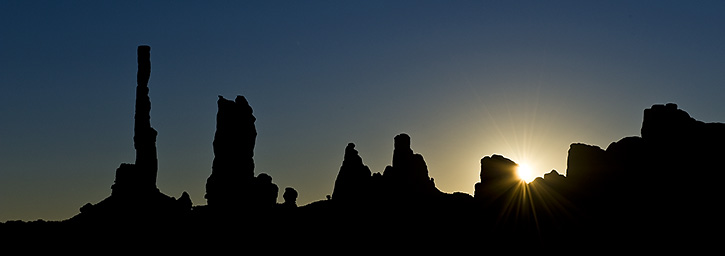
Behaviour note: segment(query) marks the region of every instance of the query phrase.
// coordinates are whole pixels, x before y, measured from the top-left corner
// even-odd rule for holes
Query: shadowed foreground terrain
[[[465,248],[475,250],[483,248],[503,249],[523,247],[544,248],[576,248],[585,253],[614,248],[638,248],[664,250],[670,247],[705,248],[717,244],[722,225],[722,191],[719,186],[725,170],[719,160],[725,157],[725,124],[698,122],[674,104],[656,105],[644,110],[641,136],[627,137],[612,143],[605,149],[576,142],[569,147],[567,170],[562,174],[555,170],[527,184],[516,177],[516,163],[499,154],[481,158],[480,181],[475,184],[475,194],[441,192],[428,172],[424,157],[411,149],[413,138],[406,134],[395,135],[392,139],[393,151],[391,164],[381,173],[372,173],[353,143],[340,145],[345,154],[330,197],[302,206],[296,205],[297,191],[293,188],[278,189],[271,176],[263,173],[255,174],[253,157],[257,132],[252,108],[246,98],[238,96],[232,101],[219,96],[216,129],[213,146],[215,156],[206,186],[206,205],[194,205],[186,191],[177,198],[162,193],[156,186],[157,159],[156,152],[156,131],[150,124],[151,102],[149,98],[150,46],[139,46],[138,51],[139,66],[134,129],[135,164],[123,163],[117,168],[110,196],[100,202],[80,206],[78,214],[63,221],[11,221],[0,224],[1,236],[22,239],[108,239],[129,236],[144,241],[170,236],[191,241],[236,241],[226,246],[263,242],[286,245],[290,243],[343,244],[361,247],[394,246],[423,250],[428,246]],[[276,202],[279,193],[283,193],[284,203]]]

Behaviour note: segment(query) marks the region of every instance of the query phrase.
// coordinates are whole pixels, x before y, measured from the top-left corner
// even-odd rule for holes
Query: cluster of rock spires
[[[333,193],[331,199],[342,204],[361,204],[369,206],[370,202],[395,201],[399,202],[424,200],[439,196],[442,192],[436,188],[433,179],[429,177],[427,166],[422,156],[413,152],[410,146],[410,136],[404,133],[395,136],[392,166],[387,166],[382,174],[378,173],[373,174],[368,167],[364,164],[353,143],[349,143],[345,149],[344,160],[336,179]]]
[[[68,221],[76,223],[102,223],[113,222],[126,224],[131,223],[162,222],[178,221],[192,216],[193,207],[189,195],[185,192],[177,199],[161,193],[156,185],[158,165],[156,146],[157,131],[151,127],[150,116],[151,104],[148,85],[151,71],[149,46],[139,46],[134,131],[134,146],[136,150],[136,159],[135,164],[122,163],[116,171],[116,176],[110,196],[97,204],[88,203],[81,208],[81,212]],[[212,172],[207,181],[207,192],[205,196],[212,211],[238,214],[246,208],[271,208],[277,206],[278,188],[272,181],[272,177],[264,173],[254,176],[254,149],[256,137],[255,118],[251,107],[243,96],[239,96],[233,101],[225,99],[219,95],[218,103],[217,128],[213,143],[215,157],[212,166]],[[297,192],[292,188],[286,188],[284,196],[284,206],[296,207]]]
[[[161,193],[156,186],[157,165],[156,148],[156,131],[150,125],[150,102],[147,85],[150,73],[149,46],[139,46],[139,65],[134,132],[135,164],[123,164],[118,168],[110,196],[97,204],[85,204],[78,215],[64,222],[74,224],[147,223],[186,223],[207,224],[236,217],[253,215],[256,219],[240,218],[236,223],[247,229],[267,229],[333,231],[343,240],[384,229],[397,229],[390,236],[404,235],[422,237],[432,233],[473,232],[474,240],[492,243],[511,242],[510,237],[540,244],[564,239],[570,243],[598,245],[603,241],[631,245],[680,241],[703,243],[711,242],[702,231],[723,228],[720,181],[724,174],[721,159],[725,154],[725,124],[699,122],[673,104],[655,105],[645,110],[641,136],[626,137],[604,148],[578,143],[572,144],[568,152],[566,177],[555,170],[527,184],[515,176],[516,162],[499,155],[484,156],[480,161],[480,181],[475,184],[474,196],[463,193],[446,193],[437,189],[422,155],[413,153],[409,134],[395,135],[392,162],[382,173],[371,173],[352,142],[347,145],[331,197],[300,207],[296,206],[297,190],[285,188],[282,205],[277,203],[279,189],[270,176],[262,173],[255,177],[253,156],[257,133],[252,108],[242,95],[231,101],[219,96],[216,131],[213,144],[215,158],[206,186],[207,206],[193,206],[186,191],[177,199]],[[642,236],[652,240],[643,243]]]
[[[345,157],[336,181],[332,200],[339,206],[361,205],[369,208],[371,201],[383,205],[391,200],[426,201],[426,207],[412,207],[413,211],[428,211],[428,221],[448,223],[455,223],[454,218],[470,220],[462,225],[481,227],[490,232],[485,238],[504,243],[500,237],[516,236],[527,241],[540,241],[562,236],[579,245],[600,245],[598,241],[607,241],[639,247],[671,242],[705,244],[714,241],[702,231],[723,228],[722,191],[719,185],[725,173],[719,161],[725,154],[725,124],[698,122],[675,104],[655,105],[644,111],[641,136],[631,136],[612,143],[606,149],[580,143],[573,143],[569,148],[566,176],[554,170],[528,184],[516,177],[516,162],[499,155],[486,156],[481,159],[480,182],[476,183],[473,197],[460,193],[448,194],[438,191],[428,173],[422,156],[413,154],[409,147],[411,138],[406,134],[396,135],[393,165],[387,167],[383,175],[372,174],[350,142],[345,150]],[[453,217],[440,210],[459,211]],[[465,211],[475,212],[475,216],[467,215]]]

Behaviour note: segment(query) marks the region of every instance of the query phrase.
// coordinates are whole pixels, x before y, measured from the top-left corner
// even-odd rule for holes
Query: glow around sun
[[[537,177],[534,173],[532,169],[528,164],[522,163],[518,164],[516,172],[518,177],[528,183],[532,181]]]

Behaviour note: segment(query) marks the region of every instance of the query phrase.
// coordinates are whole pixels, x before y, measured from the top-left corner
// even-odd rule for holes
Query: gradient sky
[[[423,155],[438,188],[444,191],[472,193],[474,184],[479,181],[480,158],[499,153],[519,163],[526,162],[540,175],[553,169],[565,173],[568,146],[575,141],[604,147],[626,136],[639,135],[643,110],[653,104],[675,102],[698,120],[710,122],[725,121],[725,1],[245,1],[239,3],[196,1],[0,1],[0,220],[70,219],[84,203],[96,203],[109,196],[117,166],[135,161],[132,136],[136,74],[136,46],[151,45],[152,74],[149,85],[152,104],[152,125],[159,133],[157,141],[159,162],[157,185],[163,193],[176,197],[186,190],[195,205],[203,205],[206,179],[211,173],[217,94],[232,99],[240,93],[253,106],[258,134],[255,152],[256,173],[266,172],[280,188],[293,187],[299,192],[298,205],[310,203],[331,194],[347,142],[354,142],[365,164],[374,172],[382,172],[392,161],[393,137],[403,131],[412,137],[412,150]]]

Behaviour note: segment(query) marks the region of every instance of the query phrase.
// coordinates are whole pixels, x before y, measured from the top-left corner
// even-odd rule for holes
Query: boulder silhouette
[[[290,208],[295,208],[298,206],[297,205],[296,201],[298,196],[298,193],[294,188],[290,187],[286,187],[283,196],[284,199],[283,206]]]
[[[277,201],[279,190],[278,186],[272,182],[272,177],[265,173],[260,173],[255,179],[252,188],[252,193],[249,197],[253,206],[263,208],[270,208],[275,206]]]

